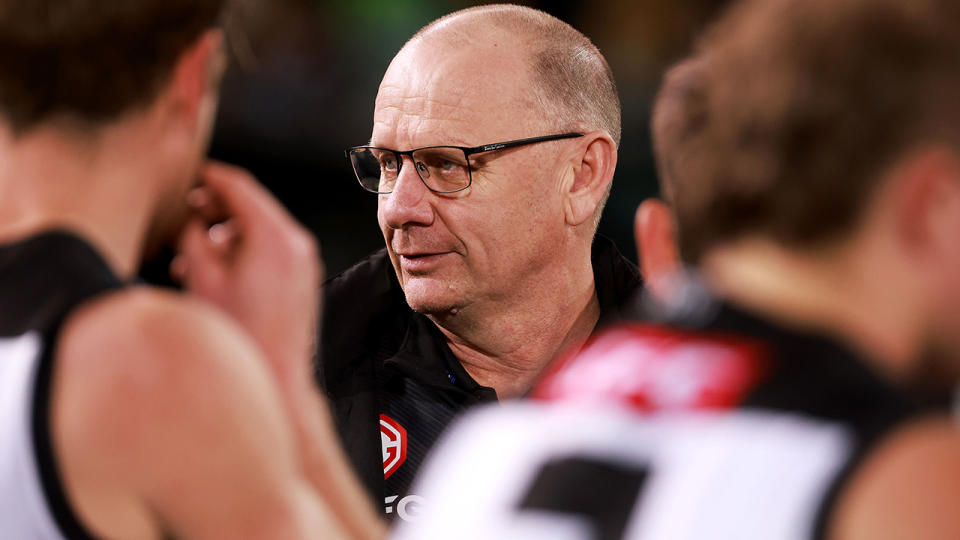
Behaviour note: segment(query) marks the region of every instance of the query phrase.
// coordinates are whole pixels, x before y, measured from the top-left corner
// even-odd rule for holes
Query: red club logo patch
[[[380,416],[380,426],[384,475],[385,479],[392,475],[403,463],[406,457],[406,450],[407,434],[405,429],[401,425],[391,418],[382,414]]]
[[[690,409],[719,409],[735,407],[768,372],[767,350],[761,343],[737,336],[679,330],[663,327],[632,324],[610,329],[596,336],[575,356],[560,362],[534,391],[534,396],[548,400],[614,402],[645,412]]]

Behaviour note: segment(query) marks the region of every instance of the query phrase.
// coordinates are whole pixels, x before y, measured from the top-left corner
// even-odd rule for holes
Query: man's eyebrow
[[[478,145],[469,143],[458,137],[446,137],[440,134],[433,143],[425,144],[420,144],[416,146],[401,147],[394,147],[387,144],[375,143],[372,137],[367,143],[368,146],[380,147],[398,151],[408,151],[417,149],[441,146],[448,146],[468,148],[473,148]],[[480,144],[492,144],[487,141]]]

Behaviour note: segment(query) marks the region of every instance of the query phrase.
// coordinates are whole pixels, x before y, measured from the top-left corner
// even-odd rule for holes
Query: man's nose
[[[429,225],[433,217],[433,212],[428,201],[432,194],[418,175],[415,162],[408,156],[404,156],[404,161],[399,171],[393,190],[390,194],[381,196],[380,203],[384,221],[391,228],[397,229],[410,224]]]

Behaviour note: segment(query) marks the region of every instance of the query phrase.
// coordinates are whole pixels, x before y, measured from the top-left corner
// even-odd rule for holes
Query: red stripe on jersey
[[[604,402],[618,403],[645,412],[665,410],[731,408],[741,402],[749,391],[764,378],[767,366],[765,348],[761,343],[736,336],[702,333],[649,325],[634,324],[619,326],[602,332],[590,340],[579,352],[558,362],[533,390],[532,397],[545,400]]]

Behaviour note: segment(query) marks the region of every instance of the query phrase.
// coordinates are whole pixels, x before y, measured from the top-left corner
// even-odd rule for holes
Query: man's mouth
[[[409,259],[413,259],[432,256],[441,254],[444,252],[398,252],[399,257],[404,257]]]
[[[423,273],[432,270],[445,256],[450,254],[450,252],[408,252],[404,253],[398,253],[399,262],[402,269],[410,273]]]

